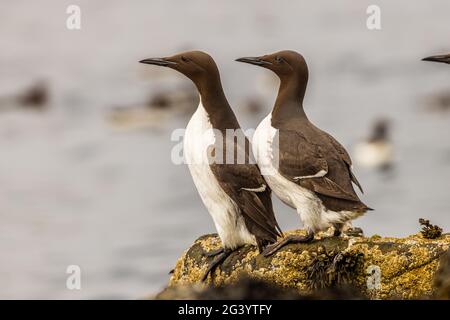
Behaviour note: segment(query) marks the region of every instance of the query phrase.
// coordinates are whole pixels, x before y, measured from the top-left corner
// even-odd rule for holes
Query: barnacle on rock
[[[343,233],[346,235],[352,237],[363,237],[364,235],[363,230],[361,228],[357,227],[352,227],[350,228]]]
[[[429,220],[424,219],[420,217],[419,222],[422,226],[422,232],[421,230],[422,236],[426,239],[434,239],[439,238],[442,234],[443,229],[436,225],[432,225]]]
[[[218,267],[207,284],[217,287],[235,283],[244,273],[253,279],[265,281],[273,285],[295,290],[303,296],[308,294],[319,295],[318,290],[328,290],[328,292],[337,292],[347,283],[351,287],[361,290],[371,299],[416,299],[430,296],[435,292],[445,292],[443,288],[448,288],[448,272],[444,272],[445,277],[439,277],[433,282],[434,277],[439,266],[439,258],[450,248],[450,234],[444,234],[436,239],[426,239],[419,233],[403,238],[373,236],[369,238],[361,237],[334,237],[318,235],[315,240],[310,243],[289,244],[270,257],[265,257],[259,253],[256,247],[246,246],[237,250]],[[220,238],[215,234],[203,236],[196,240],[190,248],[185,251],[176,264],[174,271],[170,278],[169,287],[197,285],[211,261],[207,253],[220,247]],[[378,269],[378,285],[370,288],[368,280],[375,281],[375,274],[369,274],[368,269],[373,270]],[[284,233],[288,234],[305,235],[305,230],[295,230]],[[339,292],[335,298],[343,298]],[[441,268],[447,270],[441,261]]]
[[[356,269],[362,264],[364,255],[361,253],[352,253],[344,251],[340,252],[337,252],[333,250],[328,251],[322,246],[320,246],[317,251],[312,253],[312,261],[306,268],[305,272],[310,289],[321,289],[331,287],[341,286],[345,284],[350,284],[355,274]]]

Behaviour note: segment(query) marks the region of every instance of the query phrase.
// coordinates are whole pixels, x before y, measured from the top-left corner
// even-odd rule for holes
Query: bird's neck
[[[281,78],[280,85],[274,108],[272,112],[272,124],[275,128],[280,123],[288,120],[297,119],[302,119],[307,120],[307,117],[304,111],[303,106],[303,101],[306,89],[306,82],[291,78],[287,79]]]
[[[217,78],[209,79],[196,84],[200,95],[201,103],[208,115],[213,128],[221,130],[228,129],[239,129],[240,127],[235,115],[230,106],[224,93],[220,79],[217,75]]]

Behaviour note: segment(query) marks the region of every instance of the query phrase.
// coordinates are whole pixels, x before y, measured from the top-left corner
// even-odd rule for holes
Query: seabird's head
[[[443,63],[450,64],[450,53],[448,54],[439,55],[431,56],[427,57],[422,59],[422,61],[427,61],[438,62]]]
[[[373,130],[372,134],[369,140],[372,142],[389,140],[389,134],[391,122],[387,119],[386,118],[383,118],[379,119],[374,123]]]
[[[257,57],[244,57],[236,59],[236,61],[241,62],[247,63],[263,67],[269,69],[275,73],[281,80],[288,79],[295,77],[307,83],[308,77],[308,69],[307,65],[303,56],[296,52],[288,50],[285,50],[270,54]]]
[[[201,51],[188,51],[168,57],[158,58],[150,58],[139,61],[140,63],[149,64],[171,68],[183,74],[194,82],[198,88],[201,84],[211,80],[211,77],[219,77],[219,73],[216,64],[210,55]]]

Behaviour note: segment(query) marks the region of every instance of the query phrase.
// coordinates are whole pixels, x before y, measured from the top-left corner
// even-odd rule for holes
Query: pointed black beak
[[[176,63],[172,61],[170,61],[165,58],[148,58],[150,59],[146,59],[139,61],[140,63],[149,64],[160,66],[169,67],[175,65],[176,65]]]
[[[445,54],[447,55],[438,55],[427,57],[422,59],[422,61],[428,61],[444,63],[450,64],[450,54]]]
[[[235,60],[235,61],[247,63],[259,66],[271,65],[273,63],[264,60],[260,57],[243,57]]]

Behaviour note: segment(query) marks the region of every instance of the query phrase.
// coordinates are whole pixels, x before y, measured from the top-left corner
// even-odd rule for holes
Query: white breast
[[[201,102],[190,120],[186,129],[184,140],[184,152],[185,160],[188,165],[195,185],[204,204],[212,217],[218,233],[225,247],[233,249],[245,244],[256,244],[254,236],[250,234],[246,227],[237,205],[224,191],[220,186],[209,165],[207,153],[208,146],[214,143],[215,139],[214,132],[208,116]]]
[[[271,114],[269,114],[258,126],[253,137],[253,151],[257,162],[266,181],[269,185],[274,193],[286,204],[296,209],[300,207],[304,207],[309,206],[310,202],[316,198],[317,198],[313,193],[306,189],[300,187],[296,184],[283,177],[278,171],[277,150],[274,150],[273,146],[279,145],[272,140],[276,137],[277,130],[271,126]]]

